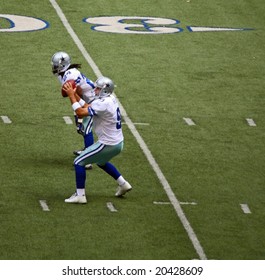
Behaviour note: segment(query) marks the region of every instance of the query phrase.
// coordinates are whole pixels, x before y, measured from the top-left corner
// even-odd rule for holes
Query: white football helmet
[[[69,55],[67,53],[60,51],[61,52],[56,52],[52,57],[51,59],[52,69],[53,74],[57,74],[58,75],[59,73],[64,72],[68,69],[71,64],[71,59]]]
[[[101,77],[97,79],[94,84],[96,88],[100,88],[101,89],[98,95],[98,97],[104,97],[108,96],[113,93],[114,89],[114,84],[112,80],[107,77]]]

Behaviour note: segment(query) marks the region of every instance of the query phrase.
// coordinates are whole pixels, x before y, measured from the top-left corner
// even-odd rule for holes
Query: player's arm
[[[89,106],[90,105],[85,102],[84,101],[77,92],[75,92],[75,96],[77,103],[78,101],[83,108],[88,108]]]
[[[74,110],[78,117],[82,118],[86,116],[91,115],[90,112],[91,111],[87,108],[91,106],[90,105],[84,102],[80,97],[76,92],[76,89],[73,89],[71,83],[65,83],[63,87],[69,98],[72,105],[73,110]],[[81,99],[82,100],[82,104],[81,101]]]
[[[74,113],[75,122],[76,126],[77,132],[78,133],[82,135],[84,135],[83,126],[83,118],[79,117],[76,113],[75,111]],[[78,93],[75,93],[75,95],[77,102],[85,108],[87,104],[85,103],[84,102],[80,97]]]

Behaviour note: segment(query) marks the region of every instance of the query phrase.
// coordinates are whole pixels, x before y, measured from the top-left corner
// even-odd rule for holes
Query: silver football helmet
[[[67,53],[60,51],[61,52],[56,52],[52,57],[51,59],[52,69],[53,74],[57,74],[58,75],[59,73],[64,72],[68,69],[71,64],[71,59],[69,55]]]
[[[97,79],[94,84],[96,88],[100,88],[101,89],[98,95],[98,97],[104,97],[108,96],[113,93],[114,89],[114,84],[112,80],[107,77],[101,77]]]

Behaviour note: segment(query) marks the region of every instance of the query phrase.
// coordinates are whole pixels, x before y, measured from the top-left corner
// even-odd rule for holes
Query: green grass
[[[265,259],[264,200],[265,164],[264,157],[265,117],[264,110],[265,66],[264,51],[264,19],[265,5],[262,0],[232,2],[227,0],[219,1],[143,1],[109,1],[59,0],[59,4],[73,28],[103,74],[111,77],[117,86],[115,91],[133,122],[149,123],[149,126],[136,126],[163,172],[179,201],[197,202],[197,205],[182,205],[183,209],[203,248],[208,259]],[[197,259],[198,255],[192,245],[184,228],[171,205],[154,205],[153,201],[169,201],[162,186],[129,129],[124,124],[125,146],[123,153],[113,160],[124,176],[135,188],[123,199],[114,198],[116,183],[96,167],[87,173],[87,190],[89,203],[85,205],[66,205],[63,200],[74,192],[73,150],[83,147],[82,138],[76,133],[73,125],[65,125],[62,116],[73,116],[69,101],[61,98],[59,84],[51,73],[50,58],[55,51],[64,50],[72,56],[73,62],[82,63],[82,71],[94,81],[95,75],[63,26],[49,1],[23,1],[9,0],[1,4],[1,13],[32,16],[49,22],[49,29],[33,32],[11,33],[0,32],[0,47],[1,66],[0,115],[8,115],[13,123],[8,125],[0,122],[0,220],[0,259],[189,259]],[[91,31],[91,25],[83,22],[82,18],[102,16],[143,16],[180,19],[179,27],[183,28],[183,33],[162,35],[129,35]],[[185,26],[253,27],[253,31],[191,33]],[[40,199],[46,199],[51,211],[43,212],[39,204]],[[245,215],[240,208],[240,203],[247,203],[253,213]],[[105,205],[110,201],[118,208],[118,213],[111,213]],[[191,117],[197,126],[188,127],[182,117]],[[248,127],[245,118],[253,118],[258,127]],[[9,22],[0,18],[0,28],[7,28]]]

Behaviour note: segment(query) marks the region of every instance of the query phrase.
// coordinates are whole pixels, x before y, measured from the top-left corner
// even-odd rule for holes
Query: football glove
[[[77,115],[73,116],[75,117],[75,121],[77,132],[78,133],[82,135],[84,134],[83,128],[82,119],[78,118],[78,117]]]

